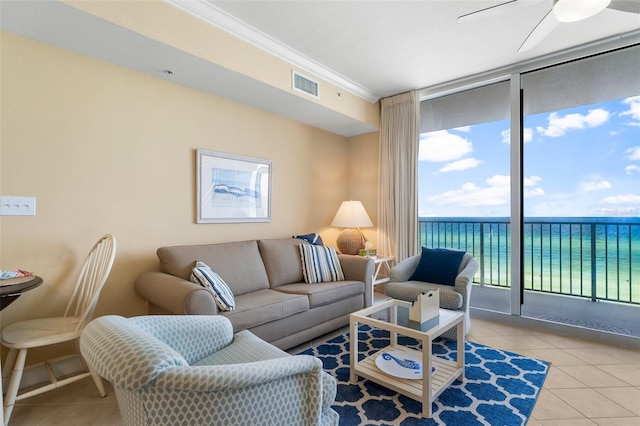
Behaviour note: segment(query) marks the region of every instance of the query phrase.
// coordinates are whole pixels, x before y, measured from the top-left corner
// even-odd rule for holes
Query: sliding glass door
[[[640,336],[640,296],[640,77],[640,45],[540,69],[512,74],[508,80],[422,101],[418,196],[421,245],[429,247],[453,247],[469,251],[480,261],[481,269],[476,276],[471,301],[473,307],[636,336]]]
[[[525,175],[535,177],[538,192],[524,191],[524,216],[523,284],[525,292],[521,315],[629,335],[640,335],[640,322],[631,320],[640,316],[640,142],[640,47],[633,47],[523,74],[522,79],[525,138],[523,152],[523,170]],[[610,321],[613,309],[619,314],[627,313],[629,321]]]
[[[509,217],[510,193],[509,102],[509,81],[503,81],[463,92],[423,102],[421,106],[421,130],[418,161],[419,241],[422,246],[456,248],[472,253],[482,266],[474,279],[478,286],[473,291],[472,304],[487,309],[509,313],[510,263],[510,222]]]

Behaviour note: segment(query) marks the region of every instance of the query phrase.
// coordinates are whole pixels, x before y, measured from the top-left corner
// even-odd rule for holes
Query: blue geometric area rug
[[[456,381],[440,395],[432,405],[432,418],[422,418],[422,404],[368,380],[359,377],[357,383],[350,383],[349,356],[349,334],[347,333],[301,353],[315,356],[322,360],[325,370],[338,380],[337,396],[332,408],[338,412],[341,426],[380,425],[406,426],[425,425],[474,426],[512,426],[525,425],[532,411],[547,374],[549,366],[547,362],[526,357],[473,342],[466,342],[465,357],[465,379],[463,383]],[[361,359],[389,345],[389,332],[361,324],[359,331],[360,354]],[[439,339],[433,342],[433,355],[456,361],[456,342],[451,340]],[[421,347],[415,339],[398,335],[398,343],[416,349]]]

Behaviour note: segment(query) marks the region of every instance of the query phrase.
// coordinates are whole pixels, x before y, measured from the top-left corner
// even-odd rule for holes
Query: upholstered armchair
[[[130,425],[337,425],[339,416],[330,406],[335,400],[337,385],[335,379],[323,371],[321,360],[307,355],[290,355],[245,330],[234,335],[230,321],[222,316],[147,316],[128,318],[117,316],[103,316],[92,321],[81,334],[80,349],[87,363],[101,376],[113,384],[124,423]]]
[[[432,290],[439,289],[440,308],[461,311],[465,314],[464,324],[465,336],[470,330],[471,326],[469,312],[469,303],[473,279],[479,268],[479,264],[470,253],[459,254],[463,255],[459,265],[450,275],[452,281],[448,284],[442,284],[415,279],[415,273],[418,268],[423,254],[412,256],[398,263],[390,272],[390,280],[386,285],[385,292],[387,296],[397,299],[408,301],[415,301],[420,293]],[[447,338],[455,338],[457,329],[453,328],[442,335]],[[439,265],[436,267],[451,267],[448,265]]]

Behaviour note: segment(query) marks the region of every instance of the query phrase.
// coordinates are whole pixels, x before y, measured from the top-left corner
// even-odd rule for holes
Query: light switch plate
[[[5,216],[35,216],[36,212],[36,201],[35,197],[26,197],[4,196],[0,196],[0,215]]]

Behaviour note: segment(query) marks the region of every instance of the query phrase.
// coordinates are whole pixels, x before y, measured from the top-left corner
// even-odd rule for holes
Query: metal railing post
[[[597,299],[596,295],[597,291],[597,287],[596,285],[597,279],[596,272],[597,274],[596,261],[596,236],[595,232],[596,230],[596,226],[593,222],[590,227],[590,231],[591,233],[590,237],[591,241],[591,299],[594,303]]]
[[[484,244],[484,222],[480,223],[480,286],[484,288],[485,278],[485,267]]]

